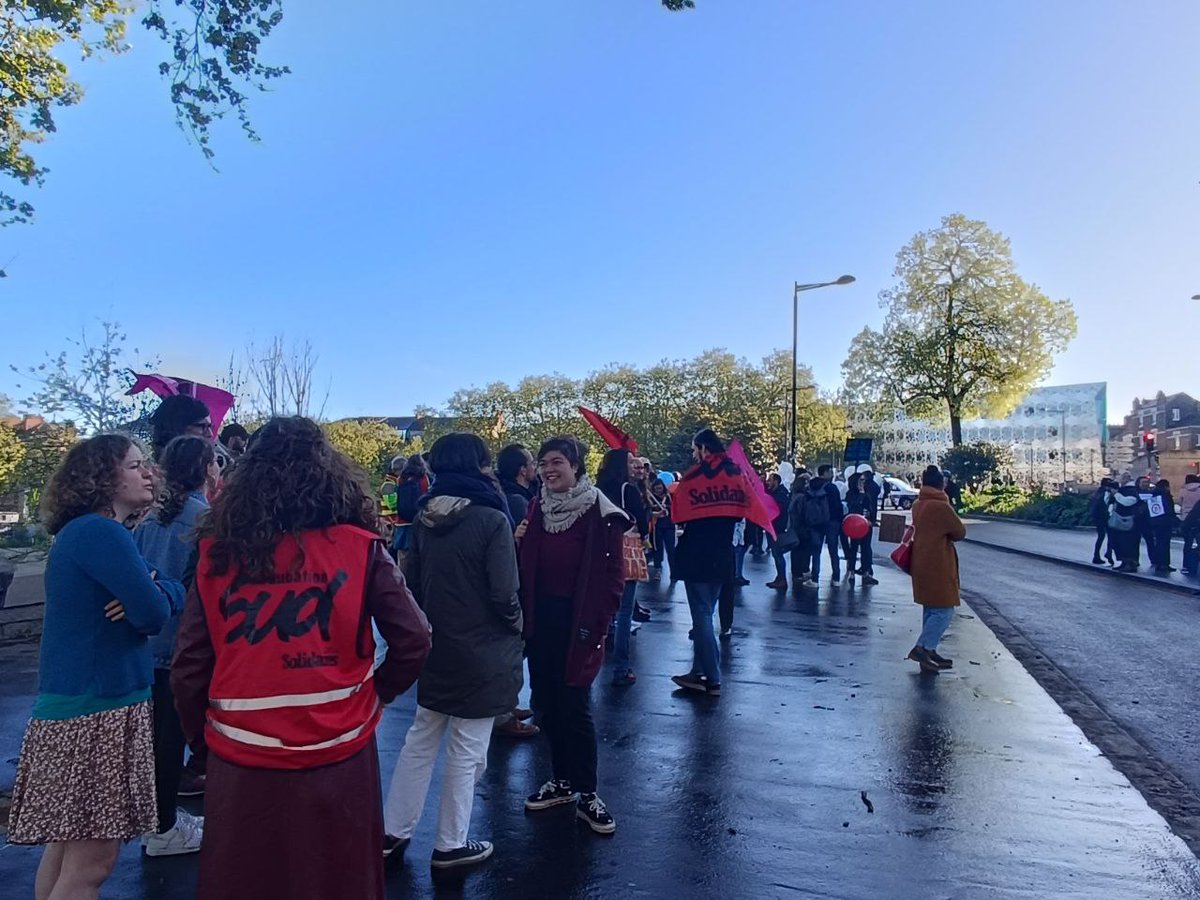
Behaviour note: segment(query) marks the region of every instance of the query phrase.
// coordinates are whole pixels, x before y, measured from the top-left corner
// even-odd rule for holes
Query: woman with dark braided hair
[[[182,582],[194,546],[199,518],[208,510],[207,491],[214,491],[221,475],[213,445],[200,436],[179,436],[168,442],[159,457],[160,475],[164,483],[157,506],[135,530],[134,540],[146,561],[162,576]],[[162,856],[192,853],[200,849],[204,820],[176,807],[183,772],[185,742],[170,687],[170,669],[179,617],[174,615],[150,642],[155,661],[152,695],[154,702],[154,746],[158,831],[143,836],[142,843],[146,856]]]
[[[180,626],[171,682],[185,735],[192,741],[203,731],[209,750],[205,838],[200,851],[198,900],[286,897],[296,900],[343,897],[383,900],[383,826],[376,730],[382,707],[413,684],[431,647],[429,626],[378,535],[375,505],[362,470],[333,448],[314,421],[296,417],[272,419],[255,435],[201,525],[197,573]],[[376,669],[372,621],[387,642],[387,654]]]

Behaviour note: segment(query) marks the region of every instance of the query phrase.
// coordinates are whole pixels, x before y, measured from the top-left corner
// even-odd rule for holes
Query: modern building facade
[[[962,422],[963,443],[987,442],[1010,448],[1013,456],[1012,480],[1024,485],[1093,484],[1106,474],[1105,449],[1107,438],[1107,384],[1099,383],[1039,387],[1032,390],[1005,418],[971,420]],[[950,426],[913,419],[898,409],[887,421],[851,416],[855,436],[872,436],[875,442],[873,452],[876,467],[908,478],[934,463],[951,445]]]

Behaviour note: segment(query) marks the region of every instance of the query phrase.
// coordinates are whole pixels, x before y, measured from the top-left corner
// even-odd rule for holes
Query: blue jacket
[[[70,521],[58,534],[49,553],[45,577],[46,601],[40,656],[38,688],[41,693],[75,696],[118,697],[148,688],[153,683],[153,668],[148,636],[158,633],[171,614],[182,610],[185,594],[181,583],[168,579],[152,580],[130,532],[118,522],[98,514],[88,514]],[[114,599],[119,599],[125,610],[125,618],[117,623],[107,619],[103,608]]]
[[[189,495],[179,515],[167,525],[160,524],[155,512],[148,516],[135,530],[133,534],[136,545],[149,566],[162,578],[183,582],[190,555],[196,545],[196,530],[200,516],[209,508],[204,493],[198,490]],[[155,669],[170,669],[179,619],[179,615],[172,615],[160,632],[150,640]]]

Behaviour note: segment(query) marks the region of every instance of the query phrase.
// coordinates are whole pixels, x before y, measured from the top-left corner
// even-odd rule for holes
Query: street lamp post
[[[798,301],[800,292],[836,285],[845,285],[855,282],[855,277],[851,275],[844,275],[831,282],[803,284],[798,282],[794,283],[793,302],[793,336],[791,386],[791,417],[789,437],[789,457],[794,466],[796,462],[797,430],[797,388]]]

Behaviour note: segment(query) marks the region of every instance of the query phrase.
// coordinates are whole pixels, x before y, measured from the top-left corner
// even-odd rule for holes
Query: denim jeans
[[[832,524],[811,528],[811,577],[814,582],[819,581],[821,565],[821,553],[823,548],[827,548],[830,558],[833,576],[836,581],[840,576],[839,542],[840,526]]]
[[[917,642],[918,646],[928,650],[936,650],[938,645],[952,621],[955,611],[955,607],[923,607],[923,627]]]
[[[713,615],[720,595],[721,583],[694,582],[686,581],[685,587],[692,619],[693,647],[694,658],[692,668],[692,674],[704,675],[710,686],[720,684],[720,652],[718,643],[713,627]]]
[[[786,563],[787,552],[779,550],[776,546],[772,546],[771,553],[775,563],[776,573],[776,578],[781,581],[786,580],[787,576],[787,561]]]
[[[626,581],[616,619],[612,658],[614,674],[618,675],[624,673],[630,669],[630,636],[637,583],[636,581]]]

